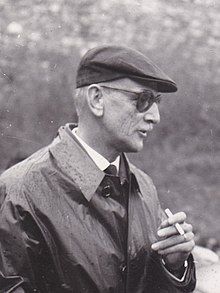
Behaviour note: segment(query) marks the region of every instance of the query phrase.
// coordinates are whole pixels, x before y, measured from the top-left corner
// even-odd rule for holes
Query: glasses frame
[[[134,94],[138,97],[136,99],[137,101],[136,106],[137,110],[141,113],[145,112],[150,109],[150,108],[154,103],[159,104],[161,100],[161,94],[154,95],[154,93],[150,90],[144,90],[141,92],[130,91],[128,90],[116,88],[111,87],[102,85],[99,87],[101,87],[114,90],[117,91],[127,93]],[[146,96],[147,93],[149,96],[145,101],[145,103],[144,104],[142,99]],[[146,106],[143,106],[144,105]]]

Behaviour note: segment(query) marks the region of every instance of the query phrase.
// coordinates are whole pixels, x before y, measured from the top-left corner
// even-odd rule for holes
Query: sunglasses
[[[154,103],[159,104],[161,100],[161,96],[160,94],[156,95],[151,91],[149,90],[145,90],[141,92],[135,92],[122,89],[114,88],[106,86],[101,86],[101,87],[114,90],[117,91],[131,94],[135,95],[136,105],[137,110],[142,113],[143,112],[147,111],[153,104]]]

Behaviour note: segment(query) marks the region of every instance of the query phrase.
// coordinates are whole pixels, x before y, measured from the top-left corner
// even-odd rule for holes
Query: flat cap
[[[136,80],[143,84],[154,81],[159,92],[173,92],[177,91],[177,84],[171,79],[148,58],[141,53],[131,48],[120,46],[99,46],[88,51],[82,58],[78,67],[76,79],[76,86],[77,88],[92,84],[93,83],[98,83],[127,77]]]

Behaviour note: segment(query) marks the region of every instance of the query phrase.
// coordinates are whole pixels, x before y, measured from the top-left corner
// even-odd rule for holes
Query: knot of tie
[[[111,164],[103,171],[107,174],[108,174],[116,176],[117,174],[117,169],[115,165]]]

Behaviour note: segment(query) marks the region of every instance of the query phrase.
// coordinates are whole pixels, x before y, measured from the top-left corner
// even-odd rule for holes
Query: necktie
[[[111,164],[103,171],[107,174],[108,174],[116,176],[117,174],[117,169],[115,165]]]

